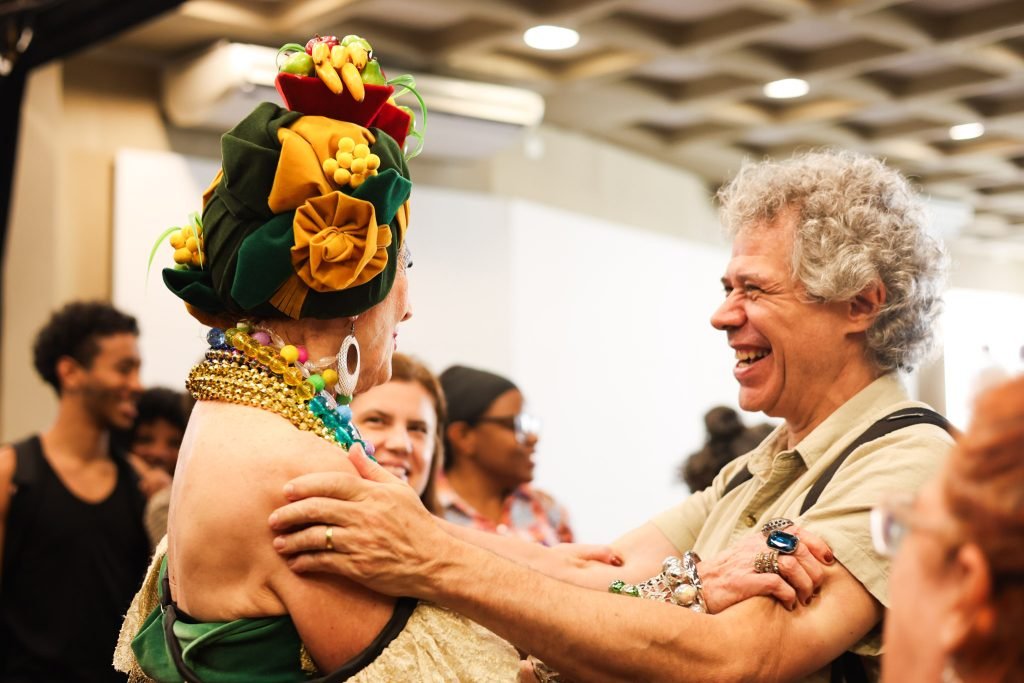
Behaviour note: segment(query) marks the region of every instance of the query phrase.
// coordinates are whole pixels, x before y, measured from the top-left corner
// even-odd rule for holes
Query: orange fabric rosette
[[[291,250],[292,262],[297,274],[308,287],[319,292],[333,292],[364,284],[383,271],[388,261],[387,247],[391,244],[392,236],[389,225],[378,226],[373,204],[336,191],[325,195],[309,199],[296,210],[293,225],[295,245]]]

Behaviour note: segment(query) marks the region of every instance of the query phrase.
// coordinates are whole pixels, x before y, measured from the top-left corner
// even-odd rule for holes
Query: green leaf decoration
[[[152,263],[155,257],[157,251],[163,242],[173,233],[181,229],[180,227],[176,226],[167,229],[158,237],[152,247],[147,264],[145,283],[145,287],[148,287],[149,277]]]
[[[418,126],[414,123],[415,130],[409,133],[407,137],[413,137],[417,139],[419,143],[415,149],[408,152],[404,155],[407,161],[417,156],[422,153],[427,124],[427,107],[422,97],[415,88],[415,80],[413,76],[409,74],[404,74],[388,81],[387,84],[400,89],[394,94],[395,99],[409,91],[417,100],[419,104],[422,117],[422,125]]]

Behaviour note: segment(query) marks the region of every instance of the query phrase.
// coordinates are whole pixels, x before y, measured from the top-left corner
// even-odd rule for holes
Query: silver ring
[[[776,530],[782,530],[794,525],[794,522],[786,518],[775,518],[765,523],[761,528],[762,535],[767,538],[771,531]]]
[[[328,551],[334,551],[333,536],[333,527],[328,525],[325,529],[325,549]]]

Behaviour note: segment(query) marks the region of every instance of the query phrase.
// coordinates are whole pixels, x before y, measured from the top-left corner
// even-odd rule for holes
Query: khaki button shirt
[[[788,517],[825,540],[844,567],[884,606],[889,606],[888,586],[889,560],[874,552],[869,525],[869,510],[891,492],[915,492],[937,472],[954,440],[938,426],[923,424],[909,426],[858,447],[845,461],[812,508],[800,519],[799,511],[806,494],[832,461],[874,422],[894,411],[910,407],[927,407],[910,399],[896,375],[890,374],[878,378],[826,418],[793,449],[786,450],[787,430],[783,424],[754,450],[727,465],[708,489],[694,494],[651,520],[681,553],[691,548],[706,558],[728,548],[772,518]],[[875,656],[881,654],[880,629],[876,629],[850,649],[859,654]],[[727,483],[743,468],[748,466],[754,478],[722,497]],[[827,669],[806,680],[828,680]]]

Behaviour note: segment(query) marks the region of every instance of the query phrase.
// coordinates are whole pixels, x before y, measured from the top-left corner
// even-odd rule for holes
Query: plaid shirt
[[[500,521],[497,523],[481,515],[467,503],[454,490],[442,474],[437,481],[437,494],[446,520],[458,525],[471,527],[488,532],[517,537],[524,540],[550,546],[563,542],[573,542],[573,537],[566,510],[548,494],[524,484],[511,493],[504,501]]]

